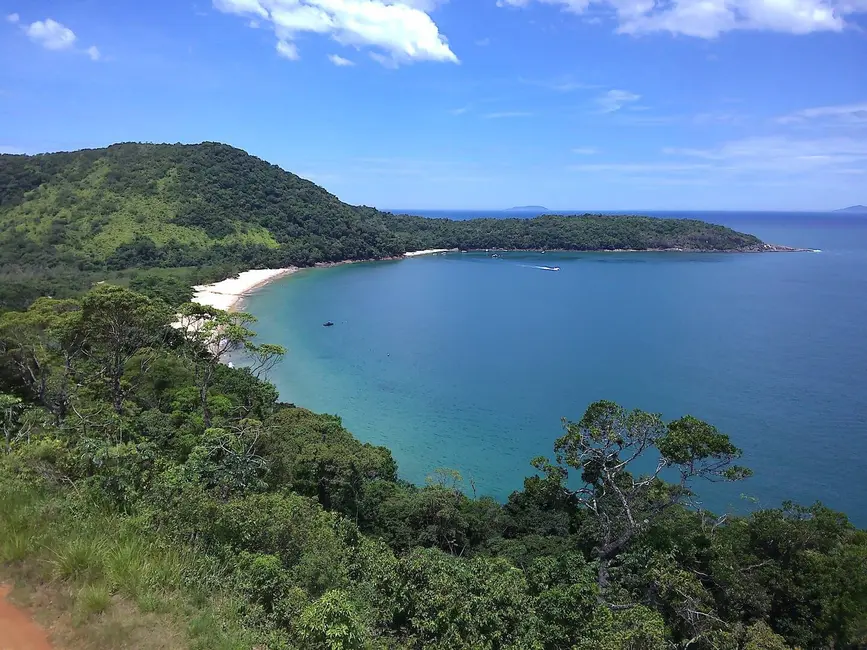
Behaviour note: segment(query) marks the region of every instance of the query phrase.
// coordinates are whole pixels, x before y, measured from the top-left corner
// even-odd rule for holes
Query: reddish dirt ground
[[[29,615],[15,607],[5,599],[12,589],[6,585],[0,585],[0,650],[51,650],[46,631],[32,621]]]

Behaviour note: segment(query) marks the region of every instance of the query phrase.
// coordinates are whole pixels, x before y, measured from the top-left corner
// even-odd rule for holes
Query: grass
[[[76,599],[76,614],[75,618],[80,622],[86,621],[92,616],[104,613],[110,606],[112,597],[108,587],[103,584],[87,584],[79,590]]]
[[[59,648],[106,650],[120,648],[154,650],[183,648],[229,650],[255,647],[255,633],[243,627],[233,595],[223,589],[219,568],[192,553],[170,547],[134,521],[110,514],[70,494],[40,489],[5,476],[0,465],[0,581],[15,584],[14,600],[33,612],[37,621],[46,624]]]

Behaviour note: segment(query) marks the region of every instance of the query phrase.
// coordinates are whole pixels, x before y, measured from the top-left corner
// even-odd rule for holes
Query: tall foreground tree
[[[212,416],[209,404],[208,392],[218,365],[227,362],[236,355],[249,362],[251,372],[257,376],[273,367],[285,354],[285,349],[278,345],[253,343],[256,333],[249,327],[257,321],[253,315],[242,312],[229,312],[196,303],[187,303],[181,307],[181,312],[177,327],[184,335],[188,345],[189,356],[194,364],[205,427],[211,427]]]
[[[57,300],[43,297],[38,299],[24,312],[8,312],[0,315],[0,362],[13,371],[13,385],[47,408],[58,420],[64,418],[68,408],[73,380],[73,363],[80,356],[82,349],[82,339],[77,329],[80,318],[80,305],[74,300]]]
[[[123,401],[132,388],[123,382],[127,364],[134,358],[140,359],[142,370],[146,371],[156,352],[165,342],[169,333],[170,311],[164,301],[151,299],[143,295],[119,286],[101,285],[93,289],[82,298],[79,328],[82,338],[87,344],[83,347],[84,353],[99,369],[100,375],[110,395],[114,411],[120,414],[123,410]]]
[[[669,509],[677,505],[695,505],[692,488],[697,480],[734,481],[749,477],[751,471],[733,463],[743,452],[713,426],[689,415],[666,424],[659,415],[636,410],[628,412],[612,401],[597,401],[590,406],[578,423],[564,421],[565,433],[555,443],[555,463],[541,456],[532,463],[556,488],[566,494],[587,511],[598,529],[595,553],[598,563],[598,585],[604,598],[609,586],[609,569],[613,560],[628,548],[636,536],[649,528]],[[570,487],[569,469],[580,472],[579,487]],[[642,464],[651,468],[649,473],[636,475],[634,469]]]

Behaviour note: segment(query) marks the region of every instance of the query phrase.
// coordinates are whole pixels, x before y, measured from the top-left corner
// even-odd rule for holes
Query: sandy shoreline
[[[244,296],[272,281],[298,271],[298,267],[287,267],[276,269],[255,269],[242,272],[235,277],[211,284],[194,286],[194,296],[190,301],[224,310],[231,311],[237,308]]]
[[[449,249],[444,249],[428,249],[419,251],[409,252],[404,252],[404,257],[413,257],[425,255],[442,253],[451,252],[456,252],[460,249],[455,248]]]
[[[274,269],[255,269],[242,272],[235,276],[215,283],[193,286],[194,295],[191,301],[200,304],[228,311],[237,310],[244,297],[272,281],[299,271],[301,267],[286,267]],[[401,257],[389,259],[399,259],[446,252],[455,252],[459,249],[430,249],[419,251],[407,252]],[[313,268],[321,268],[361,262],[368,260],[346,260],[337,262],[316,263]],[[385,260],[369,260],[373,261],[387,261]]]

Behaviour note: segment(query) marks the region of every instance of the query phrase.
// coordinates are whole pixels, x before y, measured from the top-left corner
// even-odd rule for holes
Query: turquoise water
[[[272,375],[283,400],[340,416],[357,438],[391,447],[404,477],[419,483],[437,467],[457,468],[482,493],[504,498],[530,473],[529,459],[550,452],[562,418],[578,419],[590,401],[605,398],[672,418],[689,413],[715,424],[745,450],[745,463],[755,470],[754,478],[734,486],[709,485],[700,489],[705,505],[717,511],[777,506],[785,498],[808,504],[818,499],[867,525],[867,482],[863,468],[867,447],[867,220],[852,217],[726,213],[696,216],[751,232],[770,242],[822,249],[821,253],[785,254],[507,254],[496,260],[481,254],[458,254],[303,271],[267,286],[247,300],[245,309],[258,316],[261,340],[286,345],[290,354]],[[560,266],[560,272],[544,271],[537,266]]]

